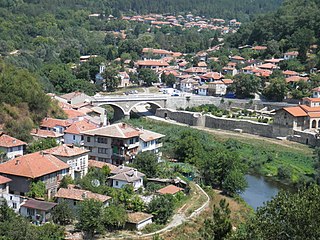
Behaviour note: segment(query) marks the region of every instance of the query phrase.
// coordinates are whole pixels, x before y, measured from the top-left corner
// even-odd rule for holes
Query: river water
[[[279,191],[280,189],[275,182],[268,181],[264,178],[259,176],[247,175],[246,174],[246,179],[248,183],[248,187],[245,192],[241,194],[241,196],[252,208],[256,210],[258,207],[263,206],[263,203],[268,201],[272,199]]]

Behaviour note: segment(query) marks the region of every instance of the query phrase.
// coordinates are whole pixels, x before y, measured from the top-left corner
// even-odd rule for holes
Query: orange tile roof
[[[71,199],[79,201],[82,201],[86,199],[94,199],[103,202],[105,202],[111,199],[111,197],[109,196],[104,195],[95,193],[92,193],[91,191],[79,189],[71,188],[65,189],[67,188],[60,188],[56,194],[55,197],[58,198]]]
[[[295,117],[301,117],[308,116],[306,112],[299,106],[295,106],[297,107],[290,107],[282,108],[290,114]]]
[[[272,69],[277,68],[277,66],[271,63],[267,63],[260,65],[259,68],[266,69]]]
[[[77,110],[71,109],[63,109],[63,110],[67,116],[69,120],[70,119],[71,119],[83,116],[86,115],[82,112]]]
[[[202,68],[198,67],[192,67],[187,69],[186,68],[185,72],[190,73],[204,73],[207,71]]]
[[[320,118],[320,112],[309,112],[308,115],[310,118]]]
[[[161,134],[151,131],[143,129],[138,130],[141,132],[140,139],[141,139],[145,142],[151,141],[157,139],[159,139],[165,137],[165,135]]]
[[[0,165],[0,173],[12,175],[25,177],[34,179],[52,173],[65,169],[69,169],[69,165],[60,160],[52,155],[39,152],[29,154],[19,157],[15,158],[4,163]]]
[[[10,136],[2,133],[1,135],[0,133],[0,146],[3,147],[7,148],[12,147],[20,146],[22,145],[26,145],[26,143],[20,140]]]
[[[241,60],[241,61],[245,60],[243,57],[239,56],[232,56],[231,59],[237,60]]]
[[[137,137],[141,134],[139,130],[134,128],[131,126],[127,124],[123,123],[116,123],[118,124],[113,124],[108,126],[83,132],[83,134],[94,136],[96,135],[99,136],[104,136],[114,138],[126,139],[128,138]]]
[[[34,129],[33,129],[30,134],[33,136],[39,137],[42,138],[56,138],[64,136],[62,135],[64,134],[48,130]]]
[[[174,185],[169,185],[161,189],[157,190],[157,193],[162,194],[172,194],[172,195],[177,193],[184,190],[182,189],[184,188],[177,187]]]
[[[288,70],[281,72],[285,75],[296,76],[299,74],[297,72],[289,70]]]
[[[0,175],[0,184],[4,184],[9,182],[12,181],[11,179]]]
[[[71,125],[71,123],[70,123],[66,120],[57,119],[51,118],[47,118],[43,119],[43,120],[40,125],[42,127],[52,128],[58,126],[67,127]]]
[[[315,87],[317,88],[312,89],[313,92],[320,92],[320,87]]]
[[[287,83],[292,82],[298,82],[302,80],[303,81],[307,81],[310,79],[306,77],[294,76],[290,76],[292,77],[289,77],[285,79]]]
[[[259,51],[267,50],[266,49],[268,48],[265,46],[255,46],[251,48],[254,50]]]
[[[96,125],[92,124],[85,120],[81,120],[83,121],[76,122],[70,125],[65,131],[65,133],[74,134],[79,134],[84,131],[92,130],[97,128]]]
[[[101,168],[105,166],[108,166],[111,171],[113,171],[117,169],[117,166],[114,165],[109,163],[99,161],[95,160],[89,160],[88,162],[88,166],[91,167]]]
[[[233,80],[231,79],[222,79],[222,81],[226,84],[232,84],[233,82]]]
[[[169,66],[169,64],[168,63],[164,61],[152,60],[144,60],[140,61],[137,61],[137,64],[141,66],[158,66],[162,67],[165,66]]]
[[[222,77],[223,79],[223,75],[221,73],[215,72],[209,72],[201,76],[201,78],[209,78],[207,79],[211,78],[217,80],[221,79]]]
[[[300,105],[300,106],[304,111],[309,112],[320,112],[320,107],[310,107],[306,105]]]
[[[63,144],[56,147],[49,149],[44,150],[43,152],[49,154],[51,154],[55,156],[70,157],[79,155],[84,154],[90,152],[89,150],[84,149],[71,145]]]

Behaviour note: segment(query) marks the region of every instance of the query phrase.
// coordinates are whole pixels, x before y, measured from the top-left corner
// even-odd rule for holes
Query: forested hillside
[[[200,0],[196,1],[188,0],[162,0],[158,1],[150,0],[81,0],[54,0],[50,1],[46,0],[5,0],[0,2],[0,7],[10,7],[20,12],[24,12],[32,15],[36,14],[40,14],[44,12],[58,12],[64,9],[70,9],[77,10],[84,9],[101,13],[112,14],[117,15],[121,12],[126,13],[136,13],[140,14],[151,13],[180,13],[191,12],[195,14],[204,15],[208,17],[227,18],[225,19],[238,18],[243,21],[248,19],[253,15],[259,13],[263,13],[277,9],[277,8],[283,0],[270,0],[266,1],[262,0]]]
[[[247,44],[268,44],[273,40],[277,41],[270,45],[274,48],[279,48],[284,51],[295,48],[300,52],[300,60],[305,61],[308,49],[313,44],[318,44],[320,39],[319,37],[320,31],[320,0],[307,0],[303,1],[297,0],[286,0],[280,8],[280,9],[273,13],[258,17],[254,21],[242,26],[236,35],[230,36],[229,40],[234,47]]]

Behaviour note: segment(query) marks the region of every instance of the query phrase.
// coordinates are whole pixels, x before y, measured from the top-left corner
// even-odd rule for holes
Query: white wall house
[[[80,146],[84,145],[84,138],[82,132],[98,128],[95,125],[91,123],[86,120],[82,120],[82,121],[75,122],[70,125],[64,132],[64,143],[67,144],[72,144]]]
[[[81,178],[87,174],[88,170],[88,156],[89,150],[88,150],[71,145],[64,144],[44,151],[45,153],[50,154],[56,157],[60,160],[66,163],[70,166],[70,172],[69,172],[72,178],[72,179],[76,179]]]
[[[25,217],[30,218],[34,221],[38,222],[39,224],[43,224],[51,220],[51,213],[52,209],[58,204],[51,202],[41,201],[33,199],[29,199],[22,203],[20,209],[20,214]]]
[[[142,173],[133,168],[127,167],[121,165],[116,169],[112,171],[111,172],[112,176],[110,177],[109,178],[111,182],[111,186],[115,188],[121,188],[128,184],[132,185],[134,189],[134,190],[138,190],[139,188],[143,187],[143,177],[146,176]]]
[[[160,141],[161,141],[161,138],[165,137],[165,135],[150,131],[149,130],[141,129],[140,132],[141,132],[140,139],[140,143],[139,152],[151,151],[152,152],[158,155],[158,159],[159,161],[162,155],[160,149],[163,145]]]
[[[6,155],[4,156],[9,159],[12,159],[18,156],[22,156],[23,154],[24,149],[26,145],[26,143],[18,139],[12,137],[8,135],[2,133],[2,135],[0,132],[0,154],[1,152]]]
[[[12,194],[9,193],[9,184],[12,180],[11,179],[0,175],[0,200],[1,198],[3,199],[7,202],[8,206],[13,209],[16,213],[18,213],[20,209],[21,199],[20,195],[16,195]]]

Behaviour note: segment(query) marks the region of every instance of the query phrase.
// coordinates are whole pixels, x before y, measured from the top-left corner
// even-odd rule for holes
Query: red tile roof
[[[310,79],[307,77],[294,76],[290,76],[292,77],[289,77],[285,79],[287,83],[292,82],[307,81]]]
[[[168,66],[170,65],[168,63],[164,61],[152,60],[141,60],[143,61],[139,61],[136,63],[140,66],[157,66],[161,67]]]
[[[320,92],[320,87],[315,87],[317,88],[312,89],[313,92]]]
[[[4,184],[9,182],[12,181],[11,179],[0,175],[0,184]]]
[[[60,160],[52,155],[39,152],[36,152],[12,159],[0,165],[0,173],[11,175],[26,177],[34,179],[45,175],[59,171],[65,169],[69,169],[69,165]]]
[[[55,197],[58,198],[71,199],[79,201],[82,201],[86,199],[94,199],[103,202],[105,202],[111,199],[111,197],[109,196],[104,195],[95,193],[92,193],[91,191],[79,189],[71,188],[65,189],[67,188],[60,188],[56,194]]]
[[[184,190],[182,189],[184,188],[177,187],[174,185],[169,185],[165,187],[158,190],[157,193],[162,194],[172,194],[172,195],[177,193]]]
[[[63,136],[64,134],[48,130],[34,129],[33,129],[30,134],[33,136],[39,137],[42,138],[58,138]]]
[[[12,147],[20,146],[22,145],[26,145],[26,143],[20,140],[10,136],[2,133],[1,135],[0,133],[0,146],[3,147],[7,148]]]
[[[90,152],[89,150],[84,149],[77,147],[73,145],[70,145],[64,144],[53,148],[49,149],[43,151],[44,153],[51,154],[55,156],[70,157],[79,155],[84,154]]]
[[[45,118],[41,123],[41,127],[53,128],[57,126],[67,127],[71,125],[71,123],[66,120],[57,119],[51,118]]]
[[[86,115],[82,112],[77,110],[71,109],[63,109],[63,111],[64,111],[68,118],[68,119],[72,119]]]
[[[92,124],[85,120],[81,120],[83,121],[76,122],[70,125],[65,131],[65,133],[74,134],[79,134],[84,131],[92,130],[97,128],[96,125]]]
[[[295,106],[297,107],[290,107],[282,108],[290,114],[295,117],[302,117],[307,116],[307,113],[299,106]]]
[[[125,139],[130,138],[137,137],[141,134],[139,130],[127,124],[123,123],[116,123],[118,124],[113,124],[108,126],[92,130],[86,131],[83,132],[83,134],[94,136],[96,135],[99,136],[103,136],[115,138]]]
[[[114,165],[109,163],[99,161],[95,160],[89,160],[88,162],[88,166],[91,167],[93,167],[100,168],[100,169],[105,166],[108,166],[111,171],[113,171],[117,169],[117,166]]]

